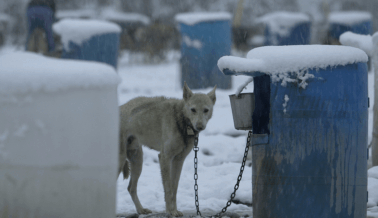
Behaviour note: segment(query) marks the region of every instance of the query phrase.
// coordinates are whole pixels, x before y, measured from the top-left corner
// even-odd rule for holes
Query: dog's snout
[[[200,131],[204,130],[205,128],[205,126],[201,124],[197,124],[196,127],[197,130]]]

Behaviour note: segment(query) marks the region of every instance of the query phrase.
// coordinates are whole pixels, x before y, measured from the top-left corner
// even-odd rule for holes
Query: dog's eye
[[[204,109],[204,113],[207,113],[209,110],[208,109]]]
[[[194,114],[196,111],[193,107],[191,110]]]

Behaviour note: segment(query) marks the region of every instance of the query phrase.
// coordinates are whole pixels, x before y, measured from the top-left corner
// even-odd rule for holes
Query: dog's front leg
[[[172,179],[173,185],[172,183],[173,200],[174,208],[177,212],[177,199],[176,200],[177,195],[177,191],[180,178],[184,161],[185,161],[185,159],[190,152],[192,148],[192,146],[187,146],[181,153],[175,156],[172,162]],[[179,210],[178,212],[181,213]]]
[[[172,156],[170,155],[166,155],[162,153],[159,154],[159,159],[164,190],[166,206],[166,212],[172,215],[173,216],[183,216],[182,212],[177,211],[175,203],[173,201],[173,185],[171,172],[172,168]]]

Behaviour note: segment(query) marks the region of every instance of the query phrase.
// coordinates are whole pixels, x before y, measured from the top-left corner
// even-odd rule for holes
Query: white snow
[[[255,47],[259,46],[263,46],[265,41],[265,36],[261,35],[254,35],[252,38],[248,39],[248,43]]]
[[[339,40],[342,45],[350,46],[361,49],[369,56],[372,56],[373,54],[373,47],[372,36],[370,35],[366,35],[358,34],[348,31],[342,34],[341,33]]]
[[[368,172],[368,193],[369,193],[368,197],[368,201],[367,205],[368,209],[368,215],[373,216],[373,215],[377,216],[378,215],[377,211],[378,213],[378,166],[376,166],[374,167],[369,169]]]
[[[117,164],[119,115],[118,111],[117,86],[120,80],[113,67],[102,63],[84,61],[49,58],[34,53],[24,52],[14,52],[4,53],[0,52],[0,197],[9,201],[6,206],[1,199],[0,210],[4,211],[4,206],[8,208],[8,216],[33,217],[58,217],[114,217],[116,202],[116,185],[115,181]]]
[[[271,35],[271,40],[273,44],[277,44],[278,42],[276,37],[278,36],[283,37],[287,37],[291,34],[291,29],[299,24],[309,22],[310,18],[306,14],[302,13],[298,13],[288,12],[278,11],[280,12],[275,12],[267,14],[255,20],[256,23],[262,23],[266,24],[269,28],[269,30],[272,34]]]
[[[361,62],[367,62],[368,58],[366,54],[359,49],[343,46],[321,45],[294,45],[292,46],[268,46],[256,48],[248,52],[247,59],[253,59],[251,60],[259,59],[264,61],[265,66],[262,72],[273,74],[278,73],[293,72],[310,69],[322,69],[335,66],[351,64]]]
[[[230,13],[226,12],[192,12],[188,13],[182,13],[175,15],[175,20],[180,23],[183,23],[187,25],[194,25],[201,22],[218,21],[226,20],[230,20],[232,19],[232,15]]]
[[[288,104],[289,100],[289,99],[288,95],[285,95],[284,97],[283,110],[286,115],[286,108]]]
[[[182,37],[182,41],[189,47],[193,47],[197,49],[201,49],[202,48],[202,44],[200,40],[196,39],[192,39],[188,36],[187,35],[183,35]]]
[[[99,20],[94,20],[72,19],[63,19],[53,25],[54,32],[61,36],[61,40],[66,50],[69,50],[69,43],[70,41],[80,45],[85,41],[96,35],[100,35],[110,33],[121,33],[121,28],[116,24],[111,22]]]
[[[11,18],[8,14],[2,13],[0,11],[0,21],[4,22],[8,22],[12,19]]]
[[[207,127],[199,136],[199,199],[201,211],[211,211],[218,212],[224,207],[232,192],[240,167],[245,147],[247,131],[234,130],[232,114],[228,95],[235,93],[238,87],[251,77],[241,75],[233,78],[233,85],[231,90],[223,90],[219,89],[216,91],[217,101],[214,107],[214,114]],[[129,65],[124,56],[120,58],[118,73],[123,80],[118,87],[118,100],[120,105],[138,96],[161,96],[182,98],[182,92],[179,82],[179,62],[178,58],[170,62],[156,65]],[[157,212],[165,212],[164,196],[158,159],[158,152],[144,147],[144,161],[142,173],[138,185],[138,195],[143,206]],[[192,151],[185,161],[180,181],[178,193],[178,209],[191,214],[195,213],[194,195],[193,162],[194,155]],[[121,175],[117,181],[117,214],[128,214],[137,213],[127,190],[129,180],[122,181]],[[236,198],[245,202],[252,202],[252,167],[246,167],[240,187],[236,194]],[[369,170],[369,206],[377,205],[378,193],[375,193],[378,185],[377,170]],[[369,96],[370,100],[369,117],[369,127],[368,136],[370,142],[372,134],[372,113],[374,94],[374,74],[369,72]],[[0,129],[0,159],[6,152],[2,147],[10,140],[14,129]],[[33,119],[26,123],[30,129],[51,131],[45,121]],[[266,63],[262,60],[240,58],[244,64],[250,65],[244,69],[253,69],[258,62],[263,68]],[[252,208],[244,205],[238,205],[232,204],[228,211],[240,211],[251,214]],[[378,215],[378,206],[368,208],[368,215]],[[211,88],[192,91],[207,93]],[[95,70],[100,66],[91,61],[87,63],[96,66],[91,70]],[[253,91],[253,83],[249,83],[246,88]],[[48,58],[42,66],[51,64]],[[2,78],[0,73],[0,88],[3,87]],[[20,75],[21,78],[29,79],[28,75]],[[0,49],[0,62],[4,55]],[[59,65],[56,69],[60,70],[64,66]],[[108,75],[113,76],[114,68]],[[233,138],[229,135],[241,135]],[[28,59],[33,57],[25,57],[23,61]],[[7,53],[12,52],[8,47]],[[92,69],[88,65],[85,69]],[[93,181],[87,180],[89,185]],[[247,165],[251,162],[249,157]],[[233,67],[236,63],[230,63]],[[31,100],[24,98],[26,102]],[[106,80],[105,76],[101,81]],[[54,83],[57,81],[48,81]],[[237,57],[229,57],[232,59]]]
[[[247,80],[246,80],[243,84],[238,87],[235,93],[236,96],[240,96],[238,95],[244,90],[242,89],[246,89],[247,85],[253,81],[253,77],[251,77]]]
[[[11,52],[4,54],[0,54],[0,103],[4,101],[12,101],[12,95],[18,93],[28,93],[41,91],[50,92],[55,92],[75,88],[81,88],[100,87],[113,86],[119,83],[119,78],[113,67],[102,63],[85,61],[67,60],[58,59],[45,57],[34,53],[24,52]],[[23,100],[28,101],[28,97]],[[8,95],[8,99],[4,97]]]
[[[233,90],[227,90],[216,89],[217,98],[213,115],[206,128],[199,136],[198,172],[199,196],[200,207],[201,211],[211,211],[218,212],[225,206],[228,199],[233,190],[240,168],[246,143],[247,132],[235,130],[232,115],[229,97],[248,77],[244,76],[233,77]],[[178,98],[182,98],[182,90],[179,84],[179,60],[157,65],[120,65],[118,72],[123,79],[118,89],[120,105],[138,96],[162,96]],[[164,194],[158,160],[158,152],[143,146],[144,152],[144,163],[142,173],[138,183],[138,195],[143,206],[150,209],[154,212],[165,212]],[[187,213],[195,214],[194,193],[194,170],[193,166],[194,152],[191,152],[186,159],[183,168],[178,189],[178,209]],[[117,214],[127,214],[136,213],[135,207],[127,190],[129,180],[123,180],[121,175],[118,179],[117,202]],[[246,167],[240,186],[236,194],[236,198],[245,202],[252,202],[252,167]],[[243,214],[251,214],[251,208],[244,205],[238,205],[232,204],[227,211],[243,211]],[[192,92],[208,93],[212,88],[198,90]],[[253,90],[253,82],[246,87]],[[233,137],[229,135],[240,135],[240,137]]]
[[[344,11],[340,12],[331,12],[329,16],[328,20],[330,23],[343,24],[348,25],[352,25],[367,21],[371,21],[372,20],[372,16],[369,12],[361,11]]]
[[[292,45],[290,46],[267,46],[255,48],[248,52],[247,58],[241,58],[229,56],[225,56],[219,59],[218,66],[221,71],[227,69],[237,72],[235,73],[246,72],[259,72],[269,74],[277,74],[291,72],[296,72],[311,69],[323,69],[334,66],[351,64],[361,62],[367,62],[368,58],[366,54],[361,50],[347,46],[325,45]]]
[[[151,21],[150,22],[150,18],[142,14],[136,13],[129,13],[117,11],[113,9],[106,9],[102,11],[100,16],[104,19],[107,20],[111,20],[125,22],[140,22],[144,24],[145,25],[149,25]]]
[[[91,9],[79,9],[77,10],[57,10],[56,14],[56,18],[60,20],[60,19],[69,18],[92,18],[96,17],[96,11]]]
[[[226,69],[233,71],[237,75],[256,72],[269,74],[274,82],[282,82],[281,85],[285,86],[289,82],[295,82],[302,81],[299,85],[305,89],[307,85],[306,80],[315,76],[308,73],[308,69],[324,69],[328,67],[351,64],[361,62],[367,62],[368,58],[366,54],[362,50],[347,46],[321,45],[294,45],[290,46],[267,46],[255,48],[248,52],[247,58],[243,58],[228,56],[224,56],[218,60],[218,67],[222,72]],[[291,78],[294,74],[295,79]]]

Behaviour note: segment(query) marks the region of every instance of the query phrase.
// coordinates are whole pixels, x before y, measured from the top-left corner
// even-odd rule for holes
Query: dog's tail
[[[129,170],[130,172],[129,164],[127,160],[126,159],[122,170],[123,176],[123,178],[124,180],[128,178],[129,176]]]

